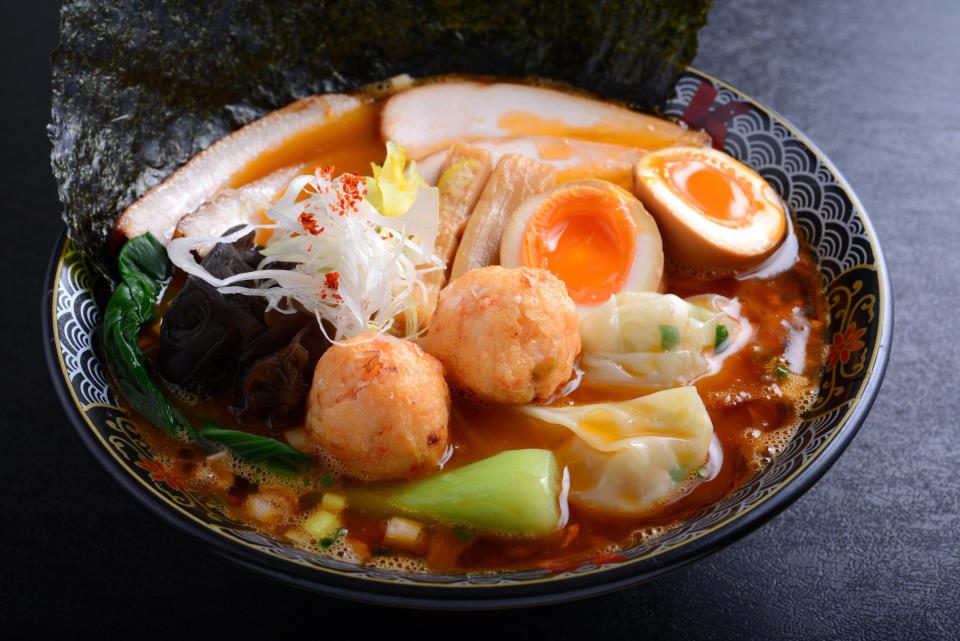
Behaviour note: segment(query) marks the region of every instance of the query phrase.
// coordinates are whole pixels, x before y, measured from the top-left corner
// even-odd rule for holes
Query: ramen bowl
[[[652,538],[592,559],[538,569],[444,574],[369,567],[311,552],[266,535],[225,515],[213,499],[194,492],[157,457],[110,387],[94,338],[103,310],[97,273],[83,252],[65,234],[52,255],[47,282],[51,304],[43,313],[47,358],[54,384],[73,426],[84,444],[115,480],[158,517],[202,542],[213,552],[280,581],[328,595],[391,605],[443,608],[491,608],[540,604],[589,596],[650,580],[701,559],[759,527],[810,488],[842,453],[864,421],[880,385],[888,357],[892,327],[891,295],[883,256],[869,220],[857,198],[825,156],[780,116],[716,79],[690,68],[680,77],[669,100],[661,106],[662,113],[708,132],[716,145],[751,167],[776,189],[792,211],[797,232],[815,252],[830,314],[824,370],[816,401],[804,415],[795,435],[769,465],[726,497]]]

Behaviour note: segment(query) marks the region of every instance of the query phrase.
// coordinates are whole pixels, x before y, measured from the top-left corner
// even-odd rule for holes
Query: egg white
[[[778,194],[766,181],[752,170],[723,152],[709,148],[685,147],[672,147],[647,154],[636,165],[634,171],[634,191],[656,220],[662,234],[668,257],[679,264],[706,270],[725,269],[742,269],[754,265],[772,252],[783,238],[786,228],[785,209]],[[709,218],[709,214],[688,199],[662,175],[658,164],[673,158],[696,159],[733,175],[738,186],[749,195],[755,205],[749,221],[745,225],[737,226],[726,225]]]
[[[559,191],[589,187],[611,193],[627,207],[637,227],[637,242],[634,258],[622,288],[614,293],[659,291],[662,281],[664,259],[662,242],[656,221],[633,195],[613,183],[595,179],[582,179],[559,184],[550,189],[530,197],[518,206],[510,216],[501,239],[500,260],[502,266],[510,268],[524,266],[522,255],[523,237],[533,215],[545,201]],[[599,301],[593,304],[576,303],[581,318],[605,302]]]

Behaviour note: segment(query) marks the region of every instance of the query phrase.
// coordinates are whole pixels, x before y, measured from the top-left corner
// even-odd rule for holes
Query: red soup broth
[[[318,552],[386,567],[440,571],[477,571],[535,567],[564,568],[583,560],[615,558],[616,550],[662,532],[726,496],[765,466],[794,434],[801,414],[816,394],[823,359],[826,307],[813,253],[801,242],[784,243],[777,260],[787,268],[770,278],[691,273],[666,262],[663,291],[685,297],[701,294],[719,294],[738,301],[753,333],[748,344],[723,358],[716,371],[694,382],[705,404],[723,452],[723,463],[716,477],[696,484],[689,492],[641,517],[623,517],[591,511],[571,503],[567,523],[553,535],[534,539],[506,539],[439,524],[426,524],[422,547],[413,551],[384,548],[385,517],[348,509],[340,515],[345,534],[326,549],[305,537],[291,534],[327,491],[336,491],[350,483],[322,466],[302,478],[281,478],[254,467],[227,463],[233,481],[225,483],[200,446],[174,439],[135,416],[160,461],[188,487],[206,496],[228,515],[273,535]],[[386,150],[378,126],[383,99],[372,99],[342,120],[313,130],[264,156],[233,176],[228,187],[236,187],[284,166],[305,162],[368,175],[370,162],[382,162]],[[557,449],[570,434],[562,428],[541,424],[508,408],[481,404],[454,392],[449,431],[452,452],[443,469],[452,469],[507,450],[530,448]],[[552,402],[563,405],[625,400],[656,390],[582,384],[569,394]],[[241,429],[283,439],[265,428],[238,426],[230,410],[229,394],[188,407],[172,394],[169,398],[190,415],[206,416],[231,429]],[[265,523],[252,518],[248,500],[257,492],[280,497],[288,512],[280,521]],[[148,356],[155,350],[157,324],[142,331],[141,344]],[[165,295],[161,313],[185,280],[177,274]],[[790,372],[785,375],[784,360],[790,361]]]

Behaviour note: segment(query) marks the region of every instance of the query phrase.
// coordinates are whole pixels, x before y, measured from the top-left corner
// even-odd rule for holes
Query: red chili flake
[[[313,235],[319,235],[323,230],[323,228],[317,226],[317,222],[313,214],[306,212],[302,212],[298,218],[305,231]]]
[[[340,180],[345,192],[350,193],[359,193],[359,188],[365,184],[365,179],[357,174],[355,173],[346,173],[342,175]]]
[[[345,215],[358,210],[358,206],[363,197],[363,193],[361,189],[365,183],[365,179],[357,174],[353,173],[346,173],[339,177],[340,190],[337,196],[337,201],[333,206],[339,215]]]
[[[325,284],[328,289],[334,290],[338,289],[340,276],[338,272],[330,272],[325,275]]]
[[[330,166],[322,168],[318,166],[314,168],[315,177],[318,183],[325,182],[329,182],[332,178],[334,170],[334,166]]]

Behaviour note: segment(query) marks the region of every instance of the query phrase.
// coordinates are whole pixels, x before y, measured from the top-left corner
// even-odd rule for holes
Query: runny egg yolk
[[[513,268],[523,266],[548,270],[563,281],[581,316],[618,294],[628,291],[657,291],[661,285],[664,261],[661,237],[654,219],[633,195],[613,183],[597,179],[580,179],[559,184],[524,200],[510,215],[501,238],[500,259],[502,267]]]
[[[756,209],[754,202],[737,177],[730,172],[706,162],[699,158],[682,156],[665,160],[662,167],[662,175],[679,195],[698,208],[704,216],[718,224],[733,228],[741,227],[747,225]]]
[[[527,266],[543,268],[552,272],[566,284],[569,295],[576,303],[585,304],[601,303],[623,289],[636,255],[637,247],[637,226],[630,212],[621,199],[611,192],[588,186],[578,186],[556,191],[543,201],[532,215],[524,231],[521,243],[522,262]]]

